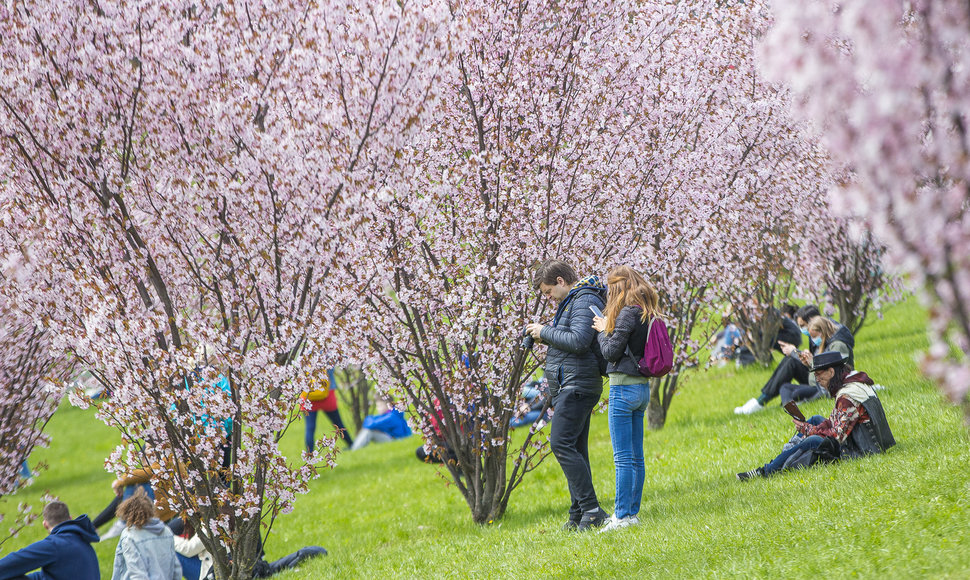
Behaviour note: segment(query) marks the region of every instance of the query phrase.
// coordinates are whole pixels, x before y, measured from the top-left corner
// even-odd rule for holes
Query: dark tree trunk
[[[676,392],[681,365],[676,365],[669,374],[663,377],[650,379],[651,392],[646,414],[647,418],[647,427],[651,430],[658,430],[664,427],[671,402]]]
[[[364,373],[354,367],[348,367],[340,371],[335,371],[335,375],[339,380],[338,397],[345,408],[349,408],[355,433],[360,432],[364,420],[371,410],[371,401],[373,390]]]

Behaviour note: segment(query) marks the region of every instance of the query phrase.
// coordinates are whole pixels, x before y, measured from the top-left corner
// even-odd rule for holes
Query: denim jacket
[[[182,576],[181,566],[177,559],[174,547],[174,539],[171,530],[158,519],[153,517],[143,528],[128,527],[122,533],[116,550],[112,580],[124,580],[145,578],[151,580],[181,580]]]

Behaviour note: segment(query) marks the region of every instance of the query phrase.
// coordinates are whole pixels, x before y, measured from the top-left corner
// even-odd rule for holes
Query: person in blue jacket
[[[43,526],[50,532],[47,537],[20,550],[10,553],[0,561],[0,580],[20,579],[39,580],[100,580],[100,569],[96,554],[91,544],[99,541],[99,537],[93,525],[86,514],[72,520],[67,505],[59,501],[54,501],[46,505],[42,513]]]
[[[390,406],[386,400],[380,399],[376,402],[377,414],[368,416],[363,421],[362,428],[355,436],[352,451],[357,450],[372,442],[386,442],[396,439],[407,437],[412,433],[402,412]]]

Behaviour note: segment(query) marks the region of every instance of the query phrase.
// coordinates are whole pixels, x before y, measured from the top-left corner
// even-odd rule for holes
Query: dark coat
[[[858,457],[871,454],[881,453],[885,451],[896,443],[889,426],[885,412],[878,395],[867,399],[861,404],[871,419],[866,422],[860,422],[853,428],[846,441],[842,446],[842,455],[849,457]]]
[[[803,336],[796,322],[789,318],[782,316],[782,324],[775,338],[774,348],[780,352],[781,348],[778,344],[779,341],[786,342],[796,347],[800,347]]]
[[[612,333],[598,333],[598,340],[604,358],[608,361],[607,368],[607,373],[613,373],[618,372],[633,376],[642,376],[639,370],[639,358],[642,358],[649,328],[650,319],[645,322],[640,322],[643,311],[639,306],[624,306],[617,315]]]
[[[46,538],[9,554],[0,561],[0,579],[14,578],[40,568],[40,572],[32,576],[32,580],[100,580],[100,570],[96,554],[90,543],[99,542],[99,535],[86,514],[72,520],[64,522],[54,527]]]
[[[597,394],[602,393],[603,381],[599,368],[599,361],[591,346],[597,333],[592,327],[593,313],[589,307],[595,306],[602,310],[605,306],[606,288],[587,286],[573,289],[559,305],[553,324],[544,326],[540,335],[542,342],[548,345],[545,367],[545,377],[548,382],[550,396],[555,397],[562,388],[573,388]]]
[[[854,369],[854,337],[847,327],[839,325],[835,333],[828,342],[831,343],[839,341],[844,343],[849,349],[849,356],[847,362]]]

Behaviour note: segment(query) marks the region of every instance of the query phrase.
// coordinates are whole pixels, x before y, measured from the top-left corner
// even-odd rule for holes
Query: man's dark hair
[[[562,261],[554,259],[550,259],[541,263],[536,270],[533,282],[533,289],[539,289],[540,284],[553,285],[557,285],[557,278],[562,277],[566,284],[574,284],[578,279],[576,272],[571,266]]]
[[[799,318],[807,323],[810,319],[816,316],[820,316],[820,312],[816,306],[811,304],[807,304],[797,310],[796,315],[796,320]]]
[[[798,308],[795,304],[787,303],[782,306],[781,311],[782,313],[790,318],[794,319],[796,316]]]
[[[64,502],[58,501],[54,501],[47,504],[44,508],[42,514],[43,520],[52,528],[62,523],[71,519],[70,513],[68,507]]]

